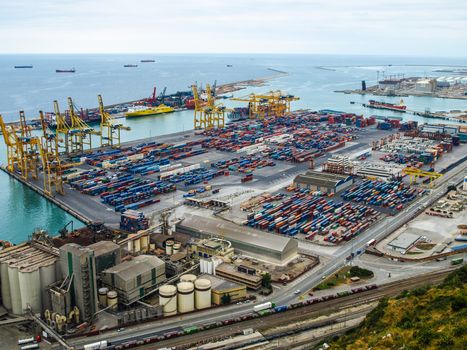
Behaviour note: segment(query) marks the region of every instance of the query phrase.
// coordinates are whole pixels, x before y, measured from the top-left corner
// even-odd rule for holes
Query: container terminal
[[[183,336],[334,300],[358,298],[360,293],[379,293],[381,280],[350,286],[345,290],[304,298],[301,294],[364,252],[411,262],[414,258],[401,254],[412,249],[433,249],[422,259],[456,258],[467,251],[463,237],[466,233],[462,220],[467,189],[465,145],[467,134],[457,126],[422,124],[397,118],[366,117],[334,110],[293,110],[293,103],[298,97],[278,91],[232,98],[246,104],[244,118],[228,122],[229,112],[207,83],[203,98],[197,85],[192,85],[194,130],[129,142],[120,143],[121,133],[130,131],[104,107],[102,97],[98,96],[100,128],[92,128],[81,117],[70,97],[67,112],[61,114],[58,102],[54,103],[56,125],[51,129],[44,113],[40,112],[40,135],[32,132],[25,114],[21,112],[18,128],[0,121],[9,161],[3,170],[86,223],[87,227],[76,230],[65,226],[56,238],[38,229],[29,241],[0,251],[0,275],[3,323],[34,322],[42,331],[32,331],[63,348],[120,349],[156,343]],[[443,239],[429,237],[418,227],[418,237],[400,230],[418,215],[443,216],[459,225],[457,236],[448,244],[448,232]]]

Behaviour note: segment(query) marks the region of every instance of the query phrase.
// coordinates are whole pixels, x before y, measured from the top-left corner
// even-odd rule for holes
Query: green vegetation
[[[349,269],[350,277],[358,277],[364,279],[372,278],[374,275],[375,274],[371,271],[357,266],[352,266],[350,270]]]
[[[230,304],[231,300],[231,298],[230,294],[223,294],[221,298],[221,303],[225,305]]]
[[[394,298],[381,300],[377,307],[371,312],[367,316],[360,326],[348,332],[341,337],[328,341],[332,349],[353,350],[371,349],[376,350],[402,349],[409,350],[462,349],[466,349],[467,339],[467,264],[450,274],[441,285],[434,287],[426,286],[410,291],[404,291]]]
[[[262,275],[262,287],[270,289],[271,287],[271,275],[267,272]]]
[[[359,277],[363,279],[368,279],[373,277],[374,275],[372,271],[356,266],[346,266],[341,269],[335,274],[331,275],[327,278],[321,283],[312,290],[316,290],[314,291],[328,289],[339,285],[345,283],[350,283],[350,277]]]

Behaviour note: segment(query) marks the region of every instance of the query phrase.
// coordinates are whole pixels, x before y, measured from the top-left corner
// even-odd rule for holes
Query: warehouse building
[[[193,214],[186,214],[184,220],[177,225],[177,231],[188,234],[197,238],[205,238],[218,237],[230,242],[235,250],[244,253],[245,255],[276,264],[285,264],[297,256],[298,252],[298,242],[291,238],[276,235],[239,225],[212,217],[205,217]]]
[[[211,283],[211,303],[217,305],[221,305],[224,296],[227,295],[230,297],[230,302],[235,302],[244,299],[247,295],[246,286],[238,283],[226,280],[217,276],[206,274],[204,274],[199,276],[200,279],[208,279]]]
[[[414,246],[421,238],[421,236],[416,234],[408,233],[403,233],[389,243],[388,245],[391,249],[400,253],[404,254]]]
[[[120,264],[121,260],[121,247],[117,244],[111,241],[99,241],[99,242],[86,246],[90,249],[93,250],[96,262],[96,273],[99,274],[104,270],[114,266]]]
[[[225,279],[238,283],[245,285],[248,288],[254,290],[259,290],[262,286],[262,277],[257,275],[255,270],[240,266],[238,267],[231,264],[223,263],[216,267],[215,270],[216,275]]]
[[[378,179],[386,181],[391,181],[402,176],[402,172],[403,168],[400,166],[392,164],[377,163],[371,162],[363,162],[358,168],[355,175],[362,177],[373,179]]]
[[[165,262],[153,255],[139,255],[130,260],[124,262],[102,272],[102,281],[105,286],[112,290],[117,290],[119,302],[128,305],[138,300],[154,289],[166,280],[165,269]]]
[[[425,93],[429,94],[433,93],[436,87],[436,80],[430,79],[419,79],[415,84],[415,91],[421,93]]]
[[[305,174],[297,175],[294,180],[293,183],[294,186],[301,189],[305,188],[314,191],[320,191],[327,194],[334,193],[334,194],[344,190],[351,186],[353,182],[352,176],[328,173],[316,171],[309,170]]]

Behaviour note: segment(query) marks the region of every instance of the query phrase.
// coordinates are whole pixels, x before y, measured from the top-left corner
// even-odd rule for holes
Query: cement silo
[[[109,291],[107,294],[107,306],[108,306],[113,310],[117,310],[118,304],[118,295],[116,291]]]
[[[106,307],[107,305],[107,294],[109,291],[110,290],[106,287],[101,287],[103,288],[99,288],[98,293],[98,297],[99,303],[101,307]]]
[[[193,274],[185,274],[180,277],[180,282],[189,282],[194,283],[197,278],[197,276]]]
[[[194,283],[195,289],[195,306],[197,310],[201,309],[208,308],[211,306],[211,284],[210,280],[199,278],[201,279],[197,279]]]
[[[169,316],[177,314],[177,288],[172,285],[162,285],[159,290],[159,304],[163,309],[163,316]]]
[[[50,299],[47,292],[47,287],[57,281],[56,268],[56,259],[50,259],[43,264],[40,268],[39,273],[40,271],[40,278],[42,298],[42,305],[43,309],[51,309]]]
[[[194,311],[194,284],[190,282],[181,282],[177,284],[178,296],[178,313],[184,313]]]
[[[4,262],[2,262],[0,266],[1,289],[2,302],[4,307],[8,310],[10,311],[12,307],[12,304],[10,290],[10,286],[8,272],[8,264]]]
[[[20,285],[19,283],[18,268],[13,264],[8,265],[8,272],[10,289],[11,301],[12,306],[10,311],[14,314],[19,315],[23,314],[21,299]]]
[[[28,306],[30,306],[31,310],[36,313],[42,311],[42,301],[41,284],[39,268],[36,266],[29,266],[18,269],[18,275],[19,285],[21,296],[21,313],[28,309]]]

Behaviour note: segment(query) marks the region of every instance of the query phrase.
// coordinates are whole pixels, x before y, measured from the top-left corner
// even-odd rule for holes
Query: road
[[[445,193],[449,183],[459,183],[464,179],[465,162],[443,176],[443,185],[431,190],[430,194],[423,197],[413,203],[395,217],[386,217],[348,243],[343,245],[335,254],[333,259],[326,264],[310,271],[292,283],[276,291],[270,299],[278,305],[288,304],[298,297],[291,292],[297,289],[304,291],[312,288],[320,282],[323,276],[331,274],[344,265],[346,257],[356,250],[365,250],[365,244],[371,239],[379,240],[403,225],[410,220]],[[112,331],[105,333],[105,339],[118,343],[135,339],[139,339],[179,327],[197,325],[238,317],[252,311],[253,304],[244,304],[220,308],[192,314],[179,316],[138,325],[124,330],[120,332]],[[78,348],[84,345],[104,338],[102,335],[93,337],[69,339],[68,343]]]

